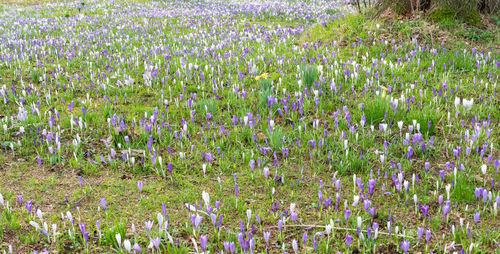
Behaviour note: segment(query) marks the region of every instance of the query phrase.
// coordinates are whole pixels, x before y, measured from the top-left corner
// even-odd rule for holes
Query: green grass
[[[356,15],[350,15],[343,17],[339,17],[333,21],[326,23],[326,25],[317,23],[308,28],[302,35],[299,40],[300,43],[312,42],[313,43],[320,41],[326,44],[336,41],[338,43],[348,43],[354,41],[358,37],[363,39],[368,38],[375,28],[375,22],[366,18],[364,15],[358,14]]]
[[[45,46],[44,68],[40,68],[29,53],[20,62],[0,65],[0,76],[5,84],[0,102],[0,192],[13,210],[0,207],[0,251],[7,250],[10,243],[19,254],[47,247],[51,252],[120,252],[115,234],[139,243],[144,251],[153,237],[162,237],[160,252],[185,253],[194,251],[193,239],[199,243],[199,235],[209,235],[210,253],[222,250],[224,241],[236,241],[241,222],[247,235],[247,210],[251,208],[257,252],[266,253],[263,231],[271,231],[270,252],[292,251],[291,240],[300,240],[304,232],[310,234],[306,249],[300,244],[300,252],[311,253],[315,234],[325,231],[323,226],[337,220],[333,236],[318,236],[318,253],[346,250],[345,238],[348,233],[355,238],[349,250],[376,253],[401,244],[402,236],[395,236],[395,226],[411,241],[412,251],[425,253],[425,244],[416,244],[416,228],[432,229],[432,242],[426,251],[443,252],[443,245],[455,241],[462,246],[470,246],[472,240],[462,232],[451,233],[449,228],[462,218],[471,225],[471,235],[479,253],[495,251],[498,224],[491,204],[477,203],[474,192],[477,187],[489,188],[491,179],[498,180],[498,173],[486,158],[496,159],[498,100],[498,52],[485,53],[453,42],[444,45],[431,37],[435,30],[423,30],[416,46],[411,40],[417,31],[430,26],[426,20],[407,20],[396,22],[369,19],[361,14],[341,16],[338,9],[323,10],[332,17],[325,23],[310,17],[297,19],[275,9],[219,17],[202,14],[143,17],[143,8],[160,13],[171,7],[169,3],[134,1],[134,5],[90,7],[83,11],[88,21],[72,23],[78,12],[62,7],[41,12],[31,8],[23,14],[55,19],[61,25],[45,32],[47,37],[60,38],[72,30],[89,41],[88,53],[68,57],[73,50],[80,52],[84,49],[68,40],[54,46]],[[199,213],[206,211],[202,191],[209,193],[212,209],[215,201],[221,201],[222,229],[215,229],[209,216],[205,216],[200,227],[194,232],[185,203],[201,205]],[[57,224],[60,233],[54,242],[28,223],[42,221],[16,200],[19,195],[42,209],[47,225]],[[448,29],[470,29],[470,38],[486,48],[495,35],[445,20],[439,24]],[[381,233],[376,241],[356,238],[357,216],[362,220],[361,231],[377,222]],[[450,194],[452,206],[448,221],[443,220],[438,200],[448,184],[453,185]],[[162,203],[170,217],[169,231],[174,243],[158,230],[158,213],[162,213]],[[113,32],[108,42],[99,44],[88,32],[105,25]],[[68,212],[91,233],[91,242],[86,244],[78,226],[60,218]],[[363,199],[353,207],[353,195],[365,196],[376,210],[374,216],[364,209]],[[413,203],[413,196],[430,207],[429,216],[424,219]],[[475,100],[470,110],[454,105],[455,97]],[[409,190],[398,190],[394,181],[402,171]],[[21,96],[29,117],[17,121]],[[296,204],[297,222],[286,216],[292,203]],[[481,211],[481,222],[473,228],[472,211]],[[369,179],[377,179],[373,196],[367,195]],[[288,220],[282,234],[278,231],[277,224],[282,215]],[[145,221],[155,221],[152,234],[143,229]],[[454,178],[452,164],[467,168]],[[41,34],[18,30],[27,38],[38,38]],[[149,68],[158,68],[158,76],[147,77]],[[48,140],[49,131],[61,139],[60,151],[54,137]],[[344,209],[352,210],[350,221],[344,222]],[[8,45],[2,48],[6,55],[17,56]],[[488,170],[484,180],[479,168],[488,163]],[[388,235],[387,221],[392,221],[392,237]],[[424,171],[424,162],[432,163],[428,173]],[[144,183],[141,194],[136,184],[139,180]],[[455,158],[452,150],[459,148],[462,153]],[[12,32],[10,22],[1,31]],[[142,14],[135,17],[121,8]],[[99,204],[106,197],[106,212]],[[263,168],[269,168],[269,178],[264,177]],[[440,177],[440,169],[446,172],[444,183]],[[240,194],[235,194],[235,174]],[[262,224],[256,223],[255,214],[261,216]],[[102,237],[96,236],[98,220]],[[256,163],[253,173],[250,167],[251,159]],[[286,34],[289,28],[301,34]],[[473,149],[468,157],[464,155],[467,148]],[[328,208],[325,203],[330,197],[333,201]],[[388,126],[384,132],[379,129],[381,124]],[[492,200],[499,190],[492,189]],[[302,225],[318,226],[306,230]],[[266,72],[267,78],[255,79]],[[414,155],[407,156],[411,145]],[[134,83],[124,85],[131,77]],[[340,179],[340,190],[334,185]],[[246,116],[249,123],[241,125]]]

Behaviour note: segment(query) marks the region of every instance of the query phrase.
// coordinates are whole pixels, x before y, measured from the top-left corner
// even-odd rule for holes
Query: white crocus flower
[[[487,165],[485,164],[484,163],[481,167],[481,171],[484,177],[485,173],[486,175],[487,169]]]
[[[360,199],[360,196],[356,195],[354,195],[353,198],[353,202],[352,206],[355,207],[356,207]]]
[[[131,252],[131,242],[127,239],[125,239],[123,243],[123,245],[126,251],[129,253]]]
[[[296,240],[294,239],[292,242],[292,247],[294,251],[294,253],[298,254],[296,253],[298,253],[298,244]]]
[[[454,104],[455,108],[459,108],[457,107],[459,106],[461,101],[459,97],[455,97],[455,98]]]
[[[121,249],[122,242],[121,241],[121,236],[119,233],[115,235],[116,240],[120,249]]]
[[[205,206],[209,206],[210,201],[210,197],[208,193],[205,191],[202,192],[202,197],[204,201],[205,205]]]
[[[468,100],[464,98],[462,102],[463,102],[463,106],[466,110],[470,110],[472,108],[474,101],[474,99],[472,98],[469,100]]]
[[[247,222],[248,220],[247,224],[249,225],[249,224],[251,220],[252,214],[252,210],[251,209],[247,209],[246,213],[247,215]]]
[[[41,229],[38,223],[34,221],[30,221],[29,224],[34,227],[37,231],[40,231]]]

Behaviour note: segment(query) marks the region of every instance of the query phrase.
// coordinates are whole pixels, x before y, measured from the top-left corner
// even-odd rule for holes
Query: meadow
[[[0,4],[0,253],[463,253],[498,253],[500,236],[499,110],[499,33],[487,33],[481,42],[451,34],[427,21],[390,17],[374,19],[359,13],[347,1],[267,0],[148,1],[144,0],[65,2],[39,0],[23,5],[10,1]]]

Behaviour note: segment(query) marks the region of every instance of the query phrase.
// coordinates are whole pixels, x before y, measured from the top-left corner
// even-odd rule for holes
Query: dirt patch
[[[386,245],[382,245],[377,248],[377,253],[391,254],[398,253],[397,248],[398,247],[394,244],[393,243]]]

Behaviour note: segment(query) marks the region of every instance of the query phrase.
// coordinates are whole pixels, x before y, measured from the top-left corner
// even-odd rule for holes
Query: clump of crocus
[[[402,250],[404,253],[408,253],[410,248],[410,242],[407,240],[405,240],[401,242],[400,246]]]

